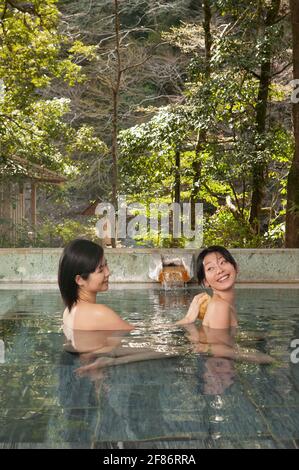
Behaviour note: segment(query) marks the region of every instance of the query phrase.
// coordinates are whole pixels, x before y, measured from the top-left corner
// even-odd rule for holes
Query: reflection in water
[[[229,393],[235,381],[234,391],[240,387],[235,368],[235,358],[228,356],[234,352],[234,336],[226,330],[215,330],[199,327],[193,324],[183,328],[167,329],[162,337],[158,328],[147,331],[147,336],[144,328],[130,332],[118,331],[64,331],[67,336],[64,346],[63,360],[68,366],[60,369],[60,404],[63,408],[63,418],[54,424],[62,440],[78,446],[78,442],[83,442],[90,447],[97,447],[98,443],[104,440],[121,441],[123,436],[132,441],[159,438],[162,429],[165,436],[183,436],[205,432],[207,415],[211,427],[217,430],[233,419],[231,414],[239,411],[225,407],[230,401],[222,401],[221,395]],[[251,362],[258,362],[256,355],[251,357]],[[119,364],[123,367],[109,367]],[[161,359],[152,362],[148,359]]]
[[[236,374],[234,366],[234,361],[224,358],[220,358],[208,357],[205,362],[205,369],[203,375],[203,380],[204,384],[203,389],[203,394],[208,395],[220,395],[228,388],[234,383],[234,379]]]
[[[181,382],[177,383],[178,375],[178,358],[174,358],[174,362],[164,359],[156,361],[149,361],[146,365],[140,362],[119,367],[103,368],[86,371],[81,375],[80,369],[82,364],[78,355],[63,352],[61,359],[64,363],[59,376],[59,402],[63,409],[63,413],[52,424],[57,437],[63,442],[67,442],[77,448],[79,443],[92,448],[102,441],[118,441],[124,439],[134,441],[146,439],[159,438],[162,432],[166,435],[190,433],[190,422],[194,433],[197,427],[193,422],[194,416],[193,410],[184,413],[185,421],[180,420],[180,411],[184,409],[186,397],[192,404],[192,386],[190,392],[190,396],[178,392],[187,380],[182,373]]]
[[[77,366],[73,371],[74,375],[78,378],[88,377],[98,391],[102,388],[105,375],[105,368],[118,365],[150,360],[174,357],[191,358],[194,353],[202,355],[201,363],[204,369],[198,378],[202,383],[202,393],[207,395],[222,394],[233,382],[235,374],[233,361],[227,358],[219,357],[211,357],[207,350],[207,341],[213,333],[213,348],[220,346],[215,341],[225,343],[224,348],[231,349],[232,340],[227,331],[221,332],[222,337],[215,336],[215,332],[204,333],[202,328],[198,328],[194,325],[189,325],[185,329],[185,344],[178,344],[170,346],[164,344],[163,351],[159,351],[143,346],[149,344],[155,346],[153,341],[142,336],[143,342],[139,343],[135,331],[135,338],[131,332],[117,331],[86,331],[63,329],[67,340],[64,344],[64,350],[77,356],[76,362]],[[143,366],[148,368],[148,363]]]
[[[299,337],[298,320],[299,290],[239,290],[238,295],[238,308],[241,318],[242,334],[237,333],[236,342],[240,348],[249,347],[274,355],[280,363],[270,367],[244,362],[238,363],[228,358],[210,356],[203,336],[202,344],[190,343],[189,332],[181,327],[162,330],[159,325],[174,322],[183,315],[195,292],[184,290],[166,293],[161,290],[121,290],[103,294],[103,302],[123,313],[125,318],[140,325],[127,336],[109,335],[112,341],[117,340],[122,348],[148,348],[160,352],[172,350],[180,351],[177,357],[125,364],[120,367],[103,367],[86,370],[81,373],[80,368],[96,362],[88,357],[102,340],[89,335],[87,346],[82,335],[73,337],[75,347],[82,350],[81,354],[75,353],[71,338],[65,341],[65,348],[72,352],[62,351],[63,336],[60,332],[62,304],[57,292],[22,291],[19,304],[15,291],[0,291],[0,338],[5,342],[5,363],[0,365],[1,411],[0,442],[11,447],[24,446],[86,447],[104,446],[121,441],[144,448],[146,440],[155,447],[154,440],[159,441],[164,448],[173,445],[183,448],[191,446],[211,446],[211,437],[214,445],[222,448],[227,445],[239,448],[250,445],[261,448],[276,444],[266,438],[270,428],[280,441],[279,446],[298,438],[299,366],[290,362],[290,341]],[[98,357],[109,357],[107,352]],[[90,342],[96,343],[89,350]],[[15,314],[22,310],[26,314]]]
[[[188,436],[192,433],[201,433],[206,415],[205,409],[206,405],[204,395],[222,395],[232,384],[235,376],[233,362],[227,359],[208,357],[204,353],[196,354],[190,351],[191,343],[181,329],[181,342],[185,339],[185,344],[173,346],[172,352],[176,349],[176,357],[171,360],[164,353],[154,358],[161,360],[140,362],[140,354],[144,354],[144,358],[151,358],[152,350],[143,347],[142,343],[134,342],[131,333],[117,332],[87,332],[73,331],[75,345],[80,346],[82,352],[74,354],[73,346],[71,354],[66,341],[61,364],[59,392],[60,404],[63,408],[63,414],[58,423],[53,423],[62,440],[71,443],[85,442],[89,447],[96,447],[103,439],[120,440],[125,435],[127,440],[151,439],[160,437],[162,431],[164,436]],[[104,367],[117,364],[109,362],[115,360],[126,360],[121,367]],[[222,418],[223,410],[218,410],[216,415]],[[147,337],[146,344],[153,344],[153,340]],[[134,364],[128,364],[130,355]],[[90,350],[91,344],[95,347],[94,352]],[[196,386],[201,383],[200,391]]]
[[[175,309],[179,308],[183,310],[187,310],[190,304],[190,299],[185,295],[184,294],[184,290],[182,290],[176,289],[178,290],[170,291],[160,290],[157,294],[157,302],[159,306],[163,309]]]
[[[64,325],[63,329],[66,340],[64,344],[64,350],[70,353],[78,353],[81,365],[76,372],[78,375],[89,375],[93,376],[102,375],[98,370],[105,367],[155,359],[167,358],[178,356],[181,352],[180,348],[176,349],[166,344],[154,347],[146,347],[152,343],[142,336],[142,342],[138,342],[138,339],[132,335],[127,331],[102,331],[98,330],[96,331],[74,330]]]
[[[204,360],[200,361],[205,365],[200,378],[203,385],[202,394],[221,394],[234,383],[235,371],[235,361],[263,364],[272,363],[272,358],[254,349],[245,349],[236,343],[237,336],[240,342],[250,340],[246,334],[236,336],[237,331],[235,328],[219,330],[193,324],[178,326],[171,323],[164,325],[155,320],[153,328],[143,325],[130,332],[122,331],[87,331],[73,330],[64,326],[64,332],[66,339],[64,346],[65,351],[78,354],[79,363],[75,373],[77,377],[89,377],[92,381],[103,380],[103,370],[107,367],[149,360],[176,357],[190,357],[200,355]],[[186,300],[181,295],[165,296],[159,292],[159,304],[165,308],[182,306]],[[261,337],[253,338],[254,342]]]

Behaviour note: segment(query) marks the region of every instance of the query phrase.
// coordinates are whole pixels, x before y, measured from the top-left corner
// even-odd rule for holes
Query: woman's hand
[[[187,313],[185,317],[177,322],[175,323],[178,324],[184,324],[193,323],[197,320],[199,313],[200,306],[202,303],[210,298],[208,294],[206,293],[202,293],[195,296],[194,297],[190,305]]]

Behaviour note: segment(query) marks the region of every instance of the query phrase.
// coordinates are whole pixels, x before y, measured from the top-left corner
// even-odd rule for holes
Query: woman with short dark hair
[[[133,330],[134,326],[121,318],[118,314],[105,305],[96,303],[96,296],[98,292],[102,292],[108,289],[110,272],[102,248],[97,244],[85,239],[76,239],[68,244],[63,251],[59,264],[58,281],[61,294],[66,306],[63,316],[63,330],[68,342],[63,346],[67,352],[79,353],[84,360],[84,365],[77,369],[77,374],[86,374],[93,373],[98,369],[108,366],[168,357],[167,353],[152,350],[148,348],[122,347],[121,342],[126,332]]]
[[[190,306],[186,316],[177,323],[181,324],[194,323],[198,317],[202,305],[206,302],[207,306],[204,316],[202,314],[202,325],[208,327],[218,329],[225,329],[238,326],[236,310],[234,304],[235,297],[234,288],[238,271],[237,264],[229,251],[221,246],[215,245],[204,249],[200,253],[197,259],[197,274],[198,280],[202,287],[207,288],[211,288],[213,292],[212,298],[205,293],[201,294],[195,296]]]
[[[187,313],[185,317],[177,323],[185,326],[188,333],[188,338],[194,346],[194,351],[207,354],[213,356],[256,363],[273,364],[273,359],[268,355],[255,350],[242,349],[235,344],[235,335],[238,324],[235,306],[235,284],[238,271],[238,267],[236,262],[230,252],[222,246],[215,245],[204,249],[200,253],[197,259],[197,274],[198,280],[203,288],[211,288],[213,292],[212,298],[206,293],[199,294],[194,297]],[[203,320],[201,326],[198,330],[194,324],[199,317]]]
[[[68,244],[64,250],[59,263],[58,282],[61,294],[66,307],[63,316],[63,322],[65,326],[74,330],[132,330],[134,326],[120,318],[118,314],[105,305],[96,303],[96,296],[98,292],[102,292],[108,290],[110,272],[104,254],[102,247],[93,242],[85,239],[76,239]]]

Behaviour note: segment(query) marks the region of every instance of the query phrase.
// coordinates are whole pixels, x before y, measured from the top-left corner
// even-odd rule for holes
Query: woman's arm
[[[93,363],[79,367],[76,371],[79,376],[92,374],[96,371],[108,367],[136,362],[166,358],[175,357],[179,355],[174,353],[157,352],[152,350],[147,350],[143,351],[140,348],[139,351],[135,348],[135,350],[125,354],[125,351],[122,351],[120,355],[114,357],[108,356],[98,357]]]
[[[210,344],[205,352],[214,357],[221,357],[231,359],[240,362],[244,362],[260,364],[271,364],[275,362],[273,358],[267,354],[254,350],[243,349],[236,347],[231,347],[221,344]]]

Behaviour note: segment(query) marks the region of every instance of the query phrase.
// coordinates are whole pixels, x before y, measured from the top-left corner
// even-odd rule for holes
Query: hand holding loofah
[[[211,298],[208,294],[204,293],[202,293],[194,296],[187,313],[184,318],[175,323],[178,324],[188,324],[193,323],[199,318],[202,320],[204,317],[206,312],[207,306]]]
[[[200,320],[204,320],[203,319],[206,313],[208,305],[211,299],[210,295],[206,294],[205,295],[201,303],[200,303],[198,316]]]

